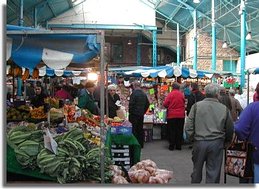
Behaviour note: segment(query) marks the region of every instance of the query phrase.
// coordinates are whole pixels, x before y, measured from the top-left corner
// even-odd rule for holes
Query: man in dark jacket
[[[205,95],[200,92],[199,87],[197,83],[191,83],[191,93],[188,98],[187,107],[186,109],[187,113],[188,116],[191,109],[192,105],[199,101],[202,101],[205,97]]]
[[[141,85],[138,81],[134,81],[133,84],[133,91],[131,95],[130,94],[129,109],[129,120],[132,124],[132,128],[134,136],[136,137],[138,141],[142,148],[144,147],[144,132],[143,127],[144,115],[148,109],[150,104],[147,96],[142,90],[140,87]]]

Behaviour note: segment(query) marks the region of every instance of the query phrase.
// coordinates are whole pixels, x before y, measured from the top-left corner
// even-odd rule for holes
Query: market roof
[[[201,29],[202,32],[212,33],[211,26],[211,0],[201,0],[200,3],[194,3],[193,0],[139,0],[147,5],[151,3],[154,4],[154,8],[157,13],[157,20],[174,30],[176,27],[176,23],[179,23],[181,34],[185,33],[193,28],[193,23],[192,10],[197,9],[197,28]],[[235,48],[239,53],[240,49],[240,17],[239,13],[241,0],[214,0],[215,4],[215,15],[216,33],[217,39],[223,40],[225,36],[230,47]],[[86,0],[40,0],[34,1],[24,1],[24,26],[34,26],[34,15],[36,15],[37,23],[44,27],[48,21],[69,10],[75,6],[85,1]],[[252,39],[247,41],[246,49],[249,54],[254,53],[259,51],[259,35],[257,31],[259,31],[259,0],[246,0],[245,4],[247,15],[247,31],[251,31]],[[7,2],[7,24],[11,24],[18,25],[19,21],[19,14],[20,0],[11,0]],[[224,26],[225,28],[225,35],[224,34]]]

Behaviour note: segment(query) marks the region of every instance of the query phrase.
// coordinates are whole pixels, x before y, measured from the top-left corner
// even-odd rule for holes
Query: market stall
[[[85,63],[98,55],[100,56],[100,81],[101,85],[100,89],[101,93],[101,101],[100,128],[99,135],[100,133],[99,155],[104,154],[100,156],[100,164],[101,182],[104,182],[104,160],[105,156],[104,149],[105,135],[104,130],[105,125],[104,122],[104,53],[103,49],[104,45],[104,31],[71,30],[67,31],[60,30],[56,31],[42,30],[32,28],[12,26],[7,25],[7,60],[14,62],[17,67],[15,68],[24,68],[28,70],[30,75],[33,76],[39,77],[38,65],[43,63],[49,68],[56,70],[60,69],[63,70],[71,63],[85,64]],[[17,96],[21,95],[21,78],[23,73],[17,75],[18,91]],[[46,119],[47,115],[43,117]],[[34,112],[38,112],[38,110]]]
[[[128,68],[125,70],[121,67],[121,74],[124,78],[125,83],[125,77],[129,83],[129,79],[126,78],[134,78],[139,80],[142,84],[142,89],[147,95],[150,102],[150,106],[149,111],[145,114],[144,119],[144,124],[145,142],[152,141],[152,139],[158,139],[165,138],[166,128],[166,109],[162,106],[165,96],[172,90],[171,83],[175,81],[179,81],[184,82],[188,81],[196,82],[203,79],[204,80],[203,84],[210,82],[212,80],[207,79],[209,73],[204,71],[190,69],[185,67],[173,66],[158,66],[156,67],[136,67],[132,70]],[[121,91],[121,83],[123,82],[118,82],[118,93],[122,99],[122,103],[125,104],[127,111],[127,100]],[[112,68],[118,73],[119,69]],[[126,95],[129,96],[130,92],[127,92]]]

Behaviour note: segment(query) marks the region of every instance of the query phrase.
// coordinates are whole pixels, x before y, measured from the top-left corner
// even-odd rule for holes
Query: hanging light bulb
[[[193,3],[200,3],[200,0],[193,0]]]
[[[248,31],[247,29],[248,32],[246,38],[246,40],[251,40],[252,39],[251,30],[251,24],[250,15],[248,15],[248,20],[247,27]]]
[[[222,46],[223,50],[224,49],[228,47],[227,41],[224,41],[224,42]]]
[[[252,38],[251,31],[249,31],[246,37],[246,40],[251,40]]]
[[[130,41],[129,39],[127,44],[129,45],[132,45],[131,39]]]
[[[222,48],[224,48],[224,49],[228,47],[228,46],[226,38],[226,27],[224,25],[224,44],[223,42]]]

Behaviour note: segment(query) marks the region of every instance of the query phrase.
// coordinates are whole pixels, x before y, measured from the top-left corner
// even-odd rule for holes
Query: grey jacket
[[[197,102],[196,113],[195,120],[194,117],[194,112],[195,106],[192,106],[190,113],[185,122],[185,129],[187,136],[191,139],[193,138],[195,141],[206,140],[225,139],[226,142],[230,142],[232,138],[233,132],[234,131],[233,122],[229,111],[226,106],[221,103],[215,98],[205,98],[203,101]]]

